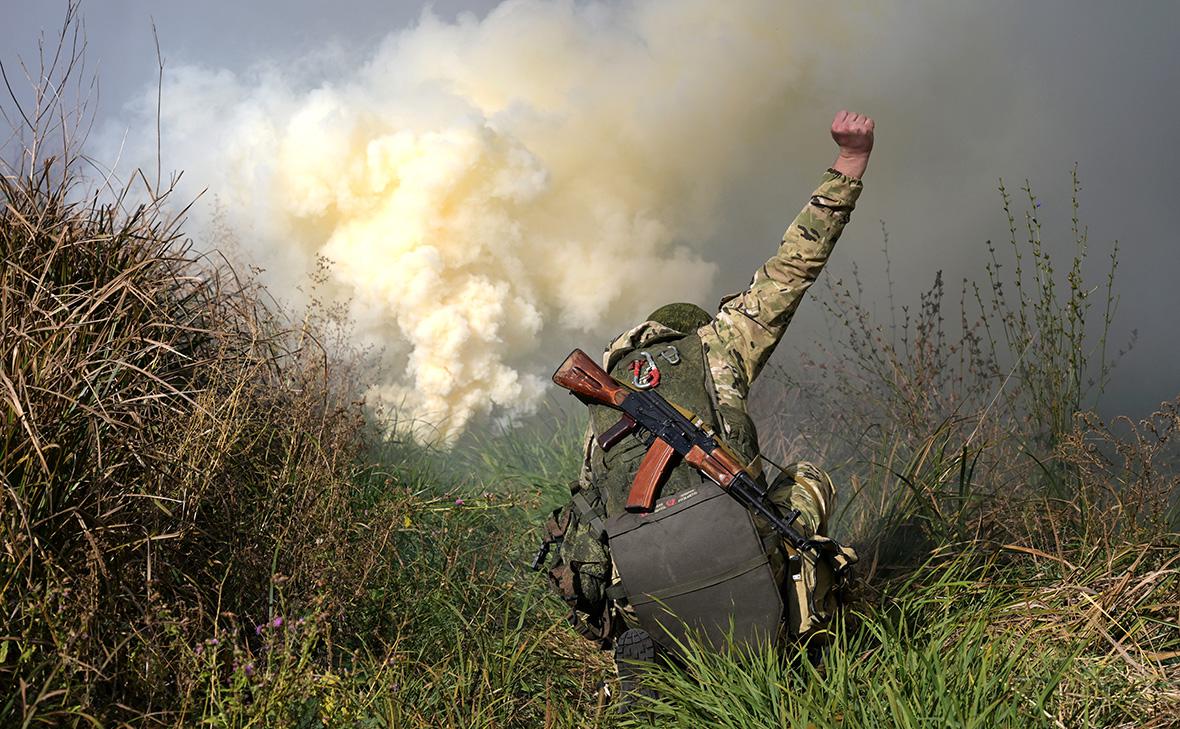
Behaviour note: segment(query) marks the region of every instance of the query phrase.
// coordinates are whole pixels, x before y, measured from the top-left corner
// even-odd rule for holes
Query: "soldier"
[[[703,534],[669,561],[662,545],[649,545],[634,536],[658,531],[631,528],[653,522],[625,514],[622,506],[648,445],[638,434],[605,451],[595,441],[619,419],[618,411],[593,405],[582,470],[569,508],[557,511],[548,524],[549,540],[561,542],[559,558],[549,576],[571,608],[571,620],[580,633],[606,648],[613,645],[626,698],[634,688],[633,660],[650,660],[657,651],[672,649],[683,634],[665,627],[668,614],[716,634],[716,627],[735,623],[796,639],[812,636],[830,620],[835,604],[833,582],[856,557],[850,549],[834,550],[827,559],[789,550],[763,520],[741,510],[734,523],[732,500],[697,497],[699,508],[714,502],[728,514],[699,511],[696,519],[726,533],[721,543]],[[803,296],[822,270],[854,207],[873,144],[874,121],[868,117],[841,110],[830,127],[840,153],[806,206],[787,229],[777,253],[758,269],[746,291],[723,298],[716,317],[691,303],[661,306],[642,323],[614,339],[604,353],[602,366],[615,378],[634,387],[656,387],[665,398],[699,415],[759,479],[763,478],[756,431],[746,407],[750,386],[774,351]],[[795,526],[807,536],[825,535],[836,491],[830,477],[817,467],[805,462],[788,467],[772,484],[772,501],[802,513]],[[701,475],[682,462],[669,472],[659,491],[670,505],[703,491]],[[667,578],[679,573],[679,589],[668,589]],[[642,589],[654,579],[664,579],[661,590]],[[692,567],[697,563],[730,564],[724,569]],[[717,563],[716,551],[733,552]]]

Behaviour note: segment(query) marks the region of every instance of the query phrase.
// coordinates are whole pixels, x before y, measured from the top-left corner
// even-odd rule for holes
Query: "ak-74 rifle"
[[[631,390],[615,380],[583,351],[575,349],[553,375],[553,381],[573,394],[584,403],[602,405],[621,411],[623,415],[619,422],[598,437],[597,442],[605,450],[609,450],[626,435],[640,428],[650,436],[649,447],[634,478],[625,509],[630,512],[641,513],[653,510],[657,488],[677,455],[747,507],[763,517],[794,549],[818,551],[816,543],[802,536],[792,525],[801,513],[793,508],[782,515],[769,498],[768,489],[760,484],[725,445],[718,441],[700,418],[666,400],[654,390]]]

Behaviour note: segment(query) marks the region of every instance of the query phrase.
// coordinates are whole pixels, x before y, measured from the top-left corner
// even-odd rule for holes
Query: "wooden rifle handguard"
[[[708,453],[699,446],[693,446],[685,458],[686,462],[703,473],[707,477],[712,480],[723,488],[727,488],[739,472],[743,470],[741,464],[728,455],[723,448],[716,448],[712,453]]]

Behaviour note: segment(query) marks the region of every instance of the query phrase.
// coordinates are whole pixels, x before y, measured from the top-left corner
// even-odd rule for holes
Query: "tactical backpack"
[[[580,634],[605,648],[631,623],[645,627],[666,648],[674,652],[689,628],[714,647],[787,638],[816,640],[821,637],[845,599],[855,552],[822,537],[812,537],[820,544],[830,547],[817,556],[809,552],[795,552],[769,534],[755,545],[744,539],[739,550],[731,536],[741,531],[749,514],[712,484],[660,500],[651,522],[629,513],[608,521],[574,482],[571,502],[553,512],[546,524],[545,551],[554,548],[557,556],[548,572],[551,585],[567,605],[569,622]],[[774,494],[785,501],[800,476],[788,473],[775,480]],[[688,552],[707,555],[709,564],[683,558]],[[774,586],[777,600],[765,588],[769,584]],[[686,549],[680,545],[687,538],[692,545]],[[648,523],[656,525],[645,530],[637,528]],[[663,550],[660,559],[649,558]],[[772,578],[766,581],[766,566]]]

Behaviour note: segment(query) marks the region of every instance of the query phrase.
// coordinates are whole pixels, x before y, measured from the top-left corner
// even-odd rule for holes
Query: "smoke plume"
[[[195,218],[198,239],[214,217],[234,234],[275,294],[297,301],[311,271],[326,261],[326,297],[348,305],[360,343],[381,348],[385,374],[371,396],[397,410],[399,424],[419,436],[453,441],[475,417],[529,412],[544,391],[553,353],[568,349],[571,334],[608,336],[664,302],[691,299],[712,288],[716,265],[698,251],[711,234],[721,194],[789,103],[806,97],[807,70],[817,56],[809,40],[836,21],[829,11],[790,9],[780,0],[645,0],[627,3],[509,0],[481,19],[468,15],[447,23],[426,12],[414,27],[395,32],[365,55],[314,48],[298,65],[258,67],[245,74],[194,65],[167,69],[163,90],[163,157],[166,165],[183,169],[189,184],[210,189]],[[155,115],[154,92],[141,113]]]

